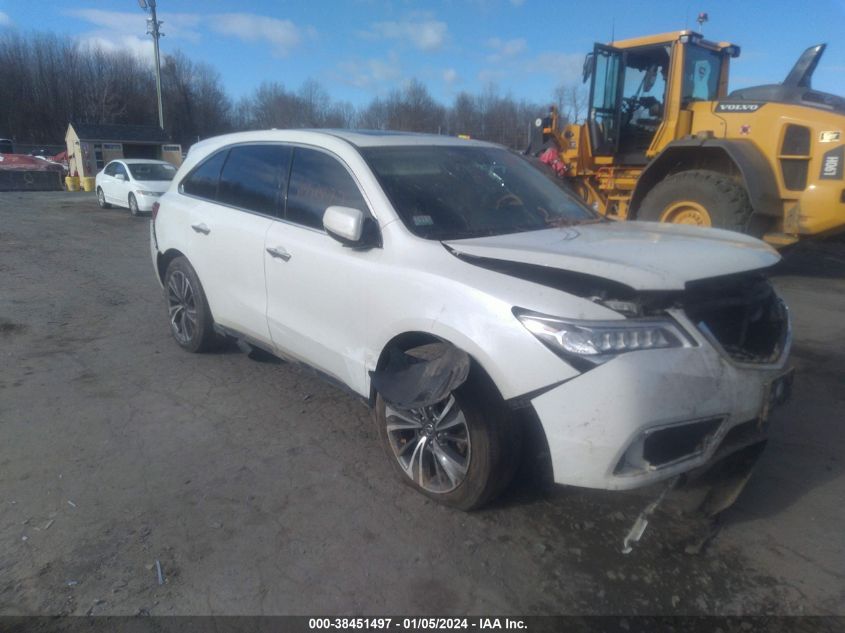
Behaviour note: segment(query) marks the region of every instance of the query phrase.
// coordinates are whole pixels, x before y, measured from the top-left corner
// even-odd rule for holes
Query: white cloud
[[[276,55],[284,56],[300,45],[304,37],[313,35],[313,29],[301,29],[292,22],[248,13],[204,14],[192,13],[168,13],[160,17],[165,18],[161,30],[169,40],[184,40],[197,43],[201,38],[203,30],[207,29],[219,35],[236,38],[248,42],[268,43]],[[85,21],[98,28],[81,36],[80,40],[107,50],[124,49],[145,54],[151,45],[150,36],[144,37],[148,15],[141,11],[126,12],[95,9],[71,9],[63,13]]]
[[[516,56],[526,50],[526,40],[523,38],[517,38],[509,40],[503,40],[499,38],[492,38],[487,41],[487,46],[493,50],[492,54],[488,56],[488,61],[497,62]]]
[[[146,21],[149,15],[140,10],[131,12],[111,11],[96,9],[71,9],[62,13],[80,19],[102,29],[97,33],[100,38],[119,42],[123,36],[144,36],[147,29]],[[197,29],[203,17],[198,14],[167,13],[160,30],[168,37],[175,39],[181,39],[193,42],[199,41],[201,35]]]
[[[343,82],[364,89],[380,89],[399,80],[403,75],[400,61],[394,51],[390,53],[386,59],[374,58],[363,60],[352,60],[341,63],[338,67],[339,72],[338,79]]]
[[[277,55],[285,56],[302,42],[303,33],[293,22],[269,17],[246,13],[213,14],[209,19],[211,29],[221,34],[235,37],[248,42],[264,42],[270,44]]]
[[[434,51],[440,49],[445,43],[448,36],[448,26],[444,22],[421,16],[416,16],[402,21],[386,21],[372,24],[370,32],[363,34],[368,37],[378,37],[386,39],[391,39],[409,42],[415,47],[424,51]]]
[[[461,80],[457,72],[454,68],[448,68],[443,70],[442,74],[442,78],[445,83],[450,86]]]
[[[5,13],[1,11],[0,12],[0,27],[7,26],[11,26],[13,23],[10,17]]]
[[[106,52],[125,51],[132,53],[152,66],[154,61],[153,54],[153,44],[151,38],[143,39],[135,36],[109,37],[105,37],[95,34],[80,37],[78,41],[81,46],[97,48]]]
[[[556,83],[566,83],[580,81],[583,65],[584,55],[580,53],[545,52],[538,55],[528,62],[525,67],[529,72],[540,74],[546,74],[552,77]]]

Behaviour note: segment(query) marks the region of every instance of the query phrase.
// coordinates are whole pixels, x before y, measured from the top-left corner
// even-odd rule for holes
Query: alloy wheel
[[[443,494],[453,491],[466,479],[471,457],[471,445],[467,420],[454,395],[450,395],[445,401],[433,406],[405,411],[387,406],[385,412],[387,436],[394,455],[404,473],[419,486],[430,493]]]
[[[180,344],[188,344],[193,338],[197,330],[197,312],[194,291],[188,276],[179,270],[174,270],[170,276],[167,285],[167,296],[171,330],[174,336]]]

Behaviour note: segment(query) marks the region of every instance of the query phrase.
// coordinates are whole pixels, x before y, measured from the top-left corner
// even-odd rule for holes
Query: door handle
[[[207,235],[210,233],[210,229],[203,223],[199,224],[195,224],[190,226],[195,232],[200,233]]]
[[[266,251],[271,257],[281,259],[286,262],[290,260],[291,256],[286,250],[281,247],[271,247],[266,249]]]

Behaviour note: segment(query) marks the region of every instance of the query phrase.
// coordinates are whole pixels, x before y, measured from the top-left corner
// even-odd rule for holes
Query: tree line
[[[414,79],[361,107],[334,99],[318,81],[307,80],[295,91],[276,81],[265,81],[250,94],[235,102],[225,91],[219,73],[207,63],[193,61],[179,51],[162,57],[162,95],[166,131],[172,140],[186,148],[199,139],[231,131],[273,128],[349,128],[414,131],[454,135],[463,134],[520,149],[526,147],[534,120],[547,112],[549,103],[541,104],[500,94],[493,84],[478,94],[459,92],[448,107],[436,101],[423,83]],[[68,121],[126,124],[157,124],[157,108],[154,72],[150,63],[128,52],[81,44],[71,38],[49,33],[26,34],[10,31],[0,35],[0,136],[24,143],[63,144]],[[578,120],[584,115],[585,99],[581,85],[559,85],[549,93],[566,120]]]

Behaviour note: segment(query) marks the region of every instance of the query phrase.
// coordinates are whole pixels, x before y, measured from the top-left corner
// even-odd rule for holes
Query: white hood
[[[682,290],[689,281],[770,267],[781,259],[775,250],[760,240],[734,232],[680,225],[649,222],[603,222],[496,236],[448,241],[445,245],[460,254],[550,267],[597,276],[625,284],[637,290]]]

